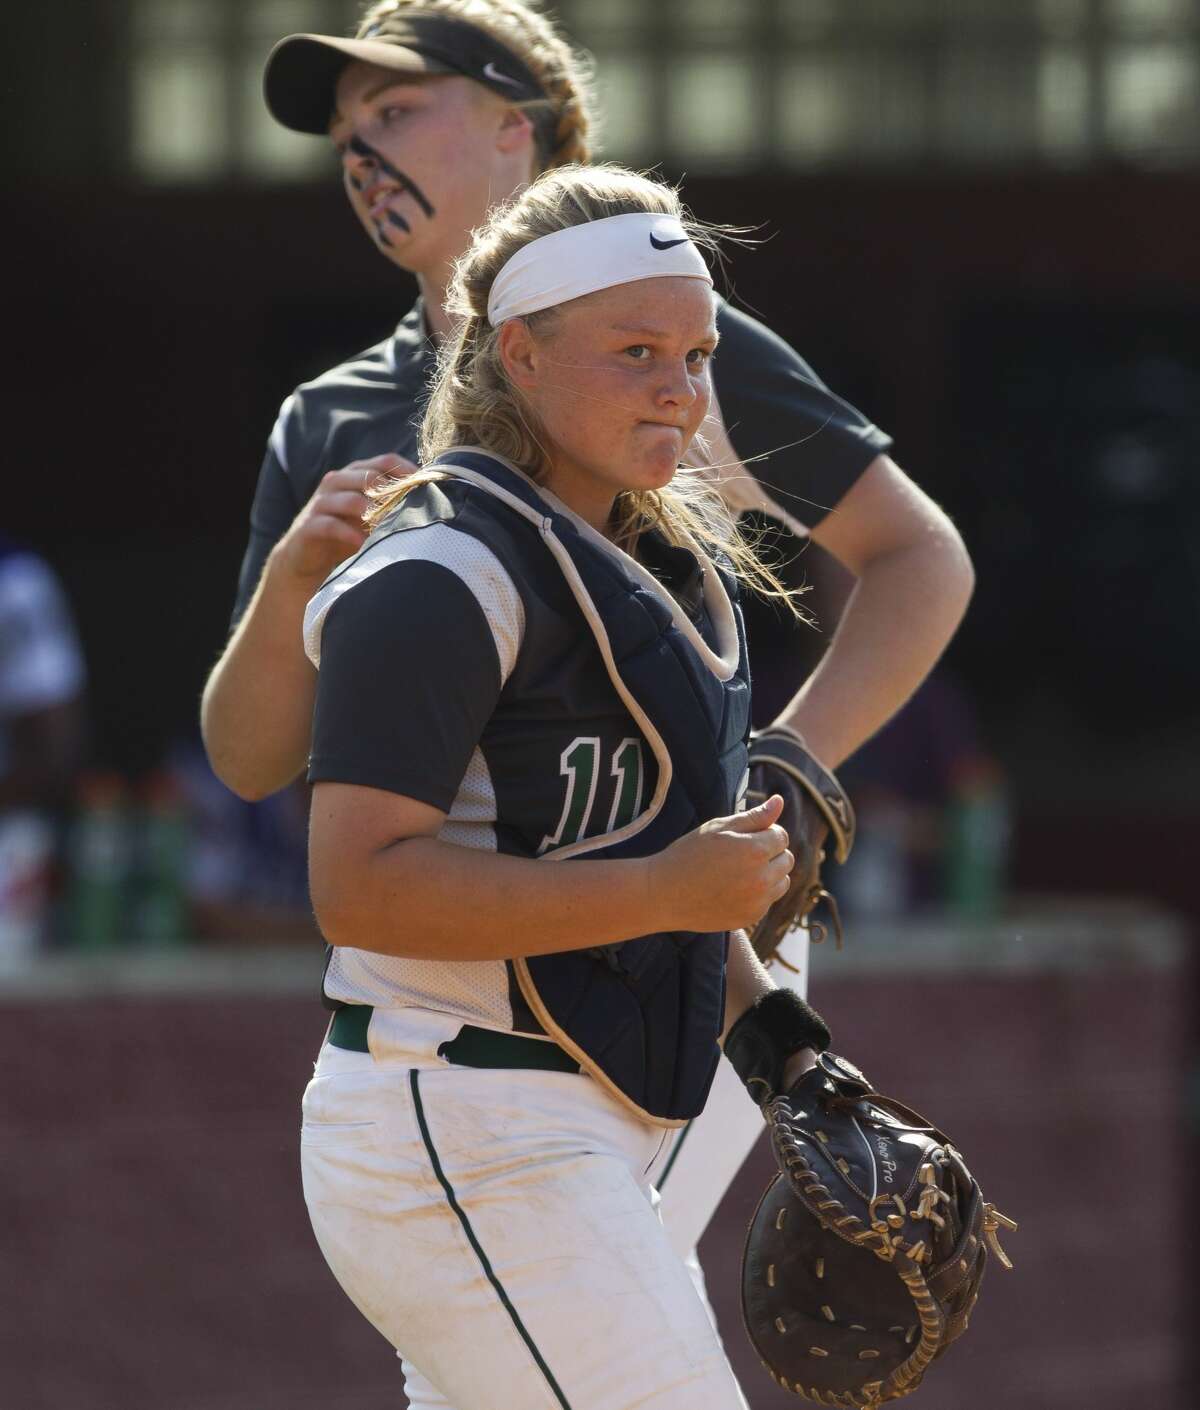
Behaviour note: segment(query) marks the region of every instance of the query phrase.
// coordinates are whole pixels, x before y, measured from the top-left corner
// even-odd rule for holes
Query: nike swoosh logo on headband
[[[520,81],[504,74],[496,69],[494,61],[490,61],[483,66],[482,72],[484,76],[492,81],[502,83],[514,87],[520,87],[524,86]]]
[[[660,250],[665,250],[682,244],[687,242],[689,237],[684,237],[679,239],[665,240],[659,240],[651,233],[649,236],[650,242],[655,249]]]

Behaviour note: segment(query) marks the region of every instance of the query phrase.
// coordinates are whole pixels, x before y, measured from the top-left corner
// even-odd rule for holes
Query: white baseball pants
[[[586,1077],[556,1072],[452,1068],[436,1056],[437,1040],[455,1032],[399,1034],[384,1059],[325,1046],[304,1099],[302,1162],[305,1197],[320,1247],[346,1293],[402,1356],[406,1394],[418,1410],[747,1410],[717,1335],[694,1247],[763,1128],[762,1118],[731,1067],[722,1061],[703,1115],[678,1132],[664,1131],[637,1121]],[[776,984],[806,992],[808,936],[799,930],[789,937],[770,972]]]
[[[413,1065],[325,1047],[305,1096],[302,1159],[305,1198],[320,1246],[332,1270],[359,1309],[454,1410],[736,1410],[742,1401],[716,1333],[685,1267],[665,1236],[648,1176],[665,1134],[628,1114],[587,1076],[552,1072]]]

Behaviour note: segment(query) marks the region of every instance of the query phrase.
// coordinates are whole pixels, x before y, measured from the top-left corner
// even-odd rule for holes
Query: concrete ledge
[[[878,920],[848,922],[844,946],[839,952],[831,936],[812,950],[813,974],[836,979],[864,972],[917,974],[958,973],[1091,973],[1110,970],[1164,970],[1184,964],[1188,934],[1185,922],[1148,900],[1075,897],[1026,898],[1001,917],[981,922],[938,915],[895,921]]]
[[[812,972],[823,980],[886,975],[1081,973],[1115,970],[1165,970],[1183,964],[1188,930],[1182,921],[1148,901],[1082,898],[1029,898],[1002,918],[979,923],[936,915],[900,921],[855,921],[847,924],[845,945],[839,952],[831,939],[813,949]],[[0,960],[0,1001],[49,1001],[128,996],[318,996],[324,956],[319,947],[308,941],[292,946],[186,946],[171,950],[120,949],[100,954],[49,953],[5,967]]]
[[[131,997],[233,997],[306,995],[319,1002],[323,957],[322,950],[311,941],[297,946],[193,947],[168,950],[116,950],[101,954],[51,953],[9,968],[0,967],[0,1003]]]

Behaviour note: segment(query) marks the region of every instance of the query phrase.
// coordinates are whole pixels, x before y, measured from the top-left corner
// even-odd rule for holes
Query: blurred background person
[[[190,936],[199,941],[237,943],[301,943],[319,938],[310,903],[307,876],[307,835],[310,793],[307,783],[300,779],[259,803],[247,803],[229,789],[213,774],[199,739],[179,743],[169,755],[167,772],[187,821],[188,837],[186,883],[190,912]]]
[[[20,959],[32,953],[46,937],[62,812],[82,759],[85,742],[85,667],[69,605],[56,575],[42,557],[0,536],[0,964]]]

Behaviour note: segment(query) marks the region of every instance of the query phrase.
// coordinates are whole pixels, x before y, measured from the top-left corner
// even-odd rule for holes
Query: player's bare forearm
[[[321,864],[319,838],[310,852],[312,899],[322,932],[330,943],[409,958],[482,961],[559,952],[618,942],[656,929],[659,911],[644,860],[540,861],[461,847],[430,837],[409,837],[358,861],[341,856],[336,882],[326,884],[330,866]]]
[[[310,742],[316,673],[303,650],[302,633],[303,616],[309,593],[307,587],[291,583],[283,573],[273,577],[270,562],[246,612],[209,677],[202,697],[201,724],[205,746],[215,774],[238,795],[254,802],[289,784],[304,768]]]
[[[234,791],[251,802],[288,785],[304,768],[310,744],[316,676],[304,653],[302,634],[305,606],[334,567],[360,548],[367,533],[363,521],[371,485],[390,475],[417,469],[411,462],[389,452],[327,472],[271,552],[252,600],[207,683],[202,703],[202,732],[214,771]]]
[[[739,930],[731,933],[726,979],[725,1019],[721,1037],[722,1045],[734,1024],[765,994],[778,987],[771,978],[756,954],[745,931]],[[804,1047],[791,1054],[784,1066],[784,1090],[790,1089],[801,1075],[816,1063],[815,1049]]]
[[[793,859],[776,821],[783,801],[775,796],[755,808],[707,822],[659,852],[642,859],[533,859],[453,845],[438,837],[447,814],[427,803],[384,790],[330,781],[315,784],[309,831],[310,894],[323,934],[333,944],[410,958],[495,960],[589,948],[662,931],[712,933],[740,928],[761,914],[787,887]]]
[[[882,456],[885,468],[878,476],[869,471],[813,536],[856,573],[857,582],[826,654],[779,719],[803,735],[811,751],[829,767],[836,767],[893,716],[926,677],[954,635],[970,600],[975,578],[965,546],[949,518]]]
[[[729,1029],[758,998],[776,986],[752,948],[745,930],[731,932],[726,977],[725,1019],[722,1032],[722,1042]]]

